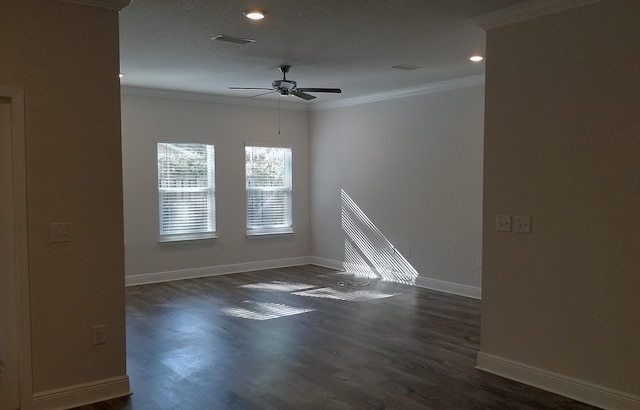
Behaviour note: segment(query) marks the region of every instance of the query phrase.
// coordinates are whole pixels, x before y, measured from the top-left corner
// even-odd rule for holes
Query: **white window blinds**
[[[160,241],[169,241],[210,238],[215,236],[215,220],[214,145],[184,143],[157,143],[158,161],[158,178],[160,221]]]
[[[291,158],[292,152],[291,148],[275,147],[245,146],[246,183],[247,195],[247,234],[292,233],[292,171]]]

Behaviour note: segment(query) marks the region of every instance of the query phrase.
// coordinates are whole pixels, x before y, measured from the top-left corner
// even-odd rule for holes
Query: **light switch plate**
[[[496,215],[496,231],[505,232],[511,232],[511,216],[509,215]]]
[[[63,222],[59,223],[49,223],[49,238],[51,243],[71,242],[73,238],[72,232],[72,228],[71,223],[67,222]]]
[[[531,217],[529,216],[515,216],[514,219],[514,224],[513,231],[519,233],[531,233]]]

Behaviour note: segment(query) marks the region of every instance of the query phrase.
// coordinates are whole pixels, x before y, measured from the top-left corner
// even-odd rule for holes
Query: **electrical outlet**
[[[529,216],[515,216],[514,219],[514,226],[513,231],[517,233],[531,233],[531,217]]]
[[[477,257],[476,260],[476,268],[481,269],[482,267],[482,257]]]
[[[496,215],[496,231],[507,232],[511,232],[511,216],[509,215]]]
[[[71,223],[67,222],[60,223],[49,223],[49,235],[50,243],[71,242],[73,238],[72,237],[72,228]]]
[[[219,242],[219,246],[220,250],[226,250],[226,241],[221,239]]]
[[[93,325],[92,341],[94,345],[97,345],[106,344],[106,325],[95,325],[94,327]]]

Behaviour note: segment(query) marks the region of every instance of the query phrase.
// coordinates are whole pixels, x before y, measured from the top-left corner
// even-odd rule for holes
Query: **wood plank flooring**
[[[160,409],[474,409],[590,409],[594,407],[476,370],[476,355],[479,349],[479,301],[395,283],[373,281],[367,286],[351,286],[364,280],[311,265],[131,287],[127,288],[127,325],[128,371],[134,396],[82,407],[83,410]],[[352,283],[342,286],[337,283],[344,280]]]

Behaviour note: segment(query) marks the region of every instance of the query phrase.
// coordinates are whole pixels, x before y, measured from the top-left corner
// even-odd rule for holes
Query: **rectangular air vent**
[[[410,71],[420,69],[423,67],[405,64],[399,64],[397,65],[393,65],[392,68],[401,70]]]
[[[230,36],[224,34],[220,34],[212,38],[212,40],[215,40],[229,42],[237,44],[247,44],[257,41],[253,39],[241,38]]]

